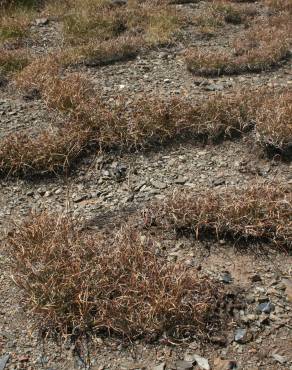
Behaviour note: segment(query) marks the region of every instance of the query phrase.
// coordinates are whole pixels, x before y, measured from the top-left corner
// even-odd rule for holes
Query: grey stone
[[[186,183],[187,179],[187,178],[180,176],[178,178],[174,180],[175,185],[176,184],[180,184],[182,185]]]
[[[158,365],[154,366],[152,370],[164,370],[166,365],[164,362]]]
[[[207,85],[204,89],[204,90],[209,91],[222,91],[224,88],[224,86],[220,84],[209,84],[211,85]]]
[[[233,279],[230,273],[228,272],[224,272],[224,273],[221,278],[221,281],[226,284],[228,284],[232,283]]]
[[[205,370],[210,370],[210,366],[208,361],[209,360],[205,358],[198,355],[194,355],[194,359],[196,362],[196,363],[200,369]]]
[[[59,188],[55,190],[55,194],[57,195],[62,193],[63,189],[61,188]]]
[[[146,186],[146,182],[144,181],[140,181],[142,182],[137,183],[134,189],[137,193],[145,184]]]
[[[49,23],[49,19],[47,18],[40,18],[35,20],[35,24],[38,26],[43,26],[48,24]]]
[[[210,366],[208,361],[207,359],[196,354],[185,354],[184,358],[185,362],[190,363],[194,365],[197,365],[200,369],[205,370],[210,370]]]
[[[217,180],[216,178],[213,182],[214,186],[219,186],[225,184],[225,182],[226,182],[224,178],[218,178]]]
[[[153,180],[149,181],[151,182],[152,186],[158,189],[162,189],[161,190],[166,188],[167,186],[168,185],[160,181]]]
[[[278,354],[272,354],[272,356],[276,361],[277,362],[281,364],[285,364],[287,361],[286,357],[282,356]]]
[[[261,303],[257,306],[256,311],[259,313],[266,313],[268,314],[275,310],[275,308],[274,304],[273,304],[269,301]]]
[[[76,195],[73,200],[75,203],[78,203],[86,199],[87,199],[87,195],[85,194],[83,195]]]
[[[236,328],[234,339],[237,343],[244,344],[249,342],[252,338],[251,332],[250,334],[247,329],[243,328],[238,328],[237,330]]]
[[[8,363],[10,356],[8,353],[7,355],[5,355],[1,357],[0,358],[0,370],[4,370],[6,366],[7,362]]]
[[[176,369],[179,370],[188,370],[193,369],[193,362],[182,360],[178,360],[180,361],[176,361],[175,366],[176,364]]]

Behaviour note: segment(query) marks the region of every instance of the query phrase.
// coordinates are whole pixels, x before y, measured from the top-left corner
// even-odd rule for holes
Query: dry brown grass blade
[[[269,243],[278,248],[292,249],[292,192],[291,188],[275,184],[270,185],[256,184],[243,189],[209,190],[205,192],[199,191],[177,191],[163,203],[158,203],[148,210],[145,215],[146,225],[156,225],[168,230],[175,230],[180,233],[191,232],[199,239],[212,238],[218,239],[225,238],[237,242],[260,242]]]
[[[218,304],[222,298],[222,291],[219,285],[204,277],[199,277],[194,270],[186,268],[179,264],[167,264],[165,260],[156,256],[153,240],[143,235],[130,225],[122,227],[115,237],[102,234],[87,236],[77,231],[71,220],[64,216],[58,217],[44,213],[33,216],[11,233],[7,241],[7,245],[11,258],[14,280],[24,291],[29,304],[42,320],[43,328],[73,335],[95,332],[110,332],[130,338],[143,337],[151,341],[164,333],[177,337],[208,332],[216,323]]]

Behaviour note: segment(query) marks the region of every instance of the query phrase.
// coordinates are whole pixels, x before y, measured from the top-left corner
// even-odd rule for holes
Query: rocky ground
[[[240,297],[233,321],[229,323],[226,335],[214,337],[207,343],[191,341],[171,343],[162,338],[158,343],[150,345],[138,341],[126,346],[117,339],[97,338],[87,343],[83,342],[73,346],[68,342],[60,344],[40,337],[35,326],[36,319],[26,310],[24,297],[11,280],[8,261],[4,252],[0,251],[1,280],[0,289],[0,370],[31,369],[69,370],[74,369],[151,369],[155,370],[174,369],[262,369],[292,369],[292,257],[285,252],[271,250],[266,246],[251,245],[244,250],[239,250],[225,241],[202,243],[190,239],[182,238],[167,243],[167,259],[183,261],[201,269],[211,276],[224,282],[231,293]],[[23,179],[7,177],[0,180],[0,218],[1,240],[14,223],[21,220],[31,212],[43,210],[70,212],[88,227],[95,229],[114,224],[130,213],[145,206],[154,199],[162,199],[176,188],[183,189],[200,187],[207,188],[243,186],[258,180],[269,182],[276,180],[292,186],[292,164],[275,159],[267,159],[256,142],[255,136],[252,132],[237,140],[205,146],[190,142],[178,143],[149,152],[125,154],[111,153],[93,155],[82,160],[77,169],[67,176],[33,179]],[[292,86],[292,64],[290,59],[279,69],[259,74],[212,78],[195,77],[188,73],[182,60],[182,45],[171,48],[161,49],[142,54],[135,60],[100,68],[81,67],[80,71],[89,77],[100,93],[110,99],[119,93],[131,97],[138,94],[180,95],[192,99],[222,91],[227,93],[233,88],[256,88],[262,86]],[[48,111],[41,100],[34,97],[20,95],[11,84],[0,86],[0,137],[24,128],[37,131],[61,118]],[[60,38],[55,20],[49,20],[44,24],[31,26],[36,37],[30,48],[41,54],[48,49],[53,50]],[[220,34],[215,40],[197,40],[202,45],[211,46],[224,41],[224,35]]]

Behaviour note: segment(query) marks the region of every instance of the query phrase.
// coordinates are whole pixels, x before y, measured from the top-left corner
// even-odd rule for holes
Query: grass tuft
[[[135,0],[129,2],[122,6],[114,5],[109,1],[100,1],[96,1],[75,2],[69,5],[70,11],[64,15],[64,32],[65,38],[69,44],[79,46],[96,42],[112,41],[121,36],[130,37],[135,37],[139,36],[144,39],[144,44],[148,46],[167,43],[171,42],[181,27],[185,20],[178,13],[175,8],[163,3],[157,3],[149,1],[140,2]]]
[[[77,158],[75,150],[69,152],[75,154],[68,156],[66,148],[68,141],[72,144],[67,148],[77,148],[77,153],[84,153],[94,145],[103,150],[120,149],[127,151],[144,149],[163,144],[178,138],[193,139],[205,142],[209,141],[213,142],[237,136],[252,127],[251,113],[252,109],[251,95],[237,94],[225,97],[221,95],[194,103],[175,98],[167,101],[157,97],[138,97],[130,103],[125,97],[117,96],[113,102],[109,103],[100,98],[91,85],[89,81],[78,75],[73,75],[61,78],[51,73],[56,66],[49,63],[48,74],[42,74],[42,79],[37,80],[38,73],[45,64],[30,64],[18,77],[17,82],[20,87],[28,89],[39,89],[49,108],[66,114],[67,120],[63,127],[49,133],[41,134],[32,138],[26,146],[16,146],[23,133],[18,134],[18,142],[10,135],[3,141],[0,151],[0,173],[19,174],[45,172],[51,172],[57,168],[63,169],[58,159],[55,166],[51,153],[58,153],[58,158],[66,158],[65,163],[67,167],[72,166]],[[23,134],[27,141],[27,133]],[[49,151],[42,155],[42,151]]]
[[[276,11],[286,11],[292,14],[292,4],[291,0],[265,0],[264,3],[272,9]]]
[[[279,155],[284,158],[290,160],[292,159],[292,90],[288,89],[283,92],[267,95],[257,109],[255,118],[257,135],[260,142],[265,148],[270,156]]]
[[[210,51],[205,49],[191,49],[186,52],[186,64],[189,71],[199,75],[209,75],[238,74],[248,72],[258,72],[266,70],[278,65],[289,56],[291,41],[291,20],[284,16],[280,16],[271,20],[266,24],[257,24],[251,27],[239,38],[235,40],[233,46],[235,52],[231,53],[223,50]]]
[[[1,140],[0,155],[0,175],[28,175],[65,172],[72,163],[76,161],[79,157],[83,149],[83,145],[87,138],[87,133],[78,131],[73,129],[68,125],[61,129],[51,130],[44,131],[34,136],[25,131],[8,135]]]
[[[23,50],[8,50],[0,49],[0,74],[5,75],[11,74],[11,73],[15,72],[20,71],[28,65],[30,60],[29,56],[27,52]]]
[[[154,241],[127,224],[113,238],[101,233],[89,236],[78,232],[69,218],[44,213],[32,217],[17,228],[15,232],[11,233],[7,241],[13,270],[14,281],[24,290],[29,305],[42,321],[42,327],[46,330],[77,336],[86,333],[112,333],[131,339],[142,337],[148,340],[154,340],[163,334],[178,337],[206,334],[216,323],[218,304],[222,298],[222,289],[215,283],[204,277],[199,277],[195,270],[186,268],[179,264],[167,264],[163,258],[156,256]]]
[[[191,17],[191,23],[198,27],[200,32],[206,35],[214,35],[217,31],[219,29],[223,27],[227,24],[239,25],[240,24],[246,24],[257,14],[257,10],[250,5],[240,6],[225,0],[221,0],[217,1],[213,1],[209,2],[206,8],[201,14],[197,15]]]
[[[61,64],[64,65],[84,64],[92,67],[109,65],[121,61],[133,59],[136,57],[143,46],[144,42],[140,37],[120,36],[113,40],[104,41],[97,44],[94,42],[90,42],[83,46],[70,47],[61,52],[59,58]]]
[[[238,243],[252,241],[269,243],[278,248],[292,248],[292,194],[291,189],[276,184],[272,185],[257,184],[244,189],[210,190],[204,192],[184,191],[178,191],[162,203],[155,204],[144,216],[148,226],[155,225],[167,230],[174,230],[178,233],[192,233],[199,239],[212,238],[217,240],[225,239],[234,241]]]

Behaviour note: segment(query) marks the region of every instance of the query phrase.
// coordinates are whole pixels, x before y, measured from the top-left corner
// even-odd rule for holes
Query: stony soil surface
[[[286,253],[269,250],[267,246],[250,246],[244,250],[239,250],[224,241],[201,243],[188,239],[168,240],[166,253],[168,260],[180,260],[198,267],[211,276],[226,283],[231,292],[238,292],[241,302],[235,311],[234,321],[229,323],[227,335],[211,339],[211,343],[190,342],[170,343],[162,338],[157,344],[149,345],[138,341],[127,346],[117,339],[97,338],[89,343],[82,342],[74,347],[67,342],[59,344],[49,339],[41,339],[35,326],[35,320],[25,308],[25,298],[11,280],[8,261],[4,252],[0,251],[0,369],[48,369],[53,370],[96,369],[218,369],[292,369],[292,257]],[[276,180],[292,186],[292,164],[266,158],[256,142],[255,135],[251,132],[240,139],[206,146],[190,142],[182,142],[144,153],[119,154],[115,153],[96,154],[82,160],[77,169],[67,176],[36,179],[17,179],[8,177],[0,179],[0,240],[4,239],[6,232],[18,221],[31,212],[43,210],[70,212],[90,228],[108,227],[124,219],[125,215],[142,208],[154,199],[162,199],[176,188],[207,188],[243,186],[256,180],[268,182]],[[292,84],[292,66],[291,59],[278,69],[267,73],[215,78],[210,79],[192,76],[187,72],[182,60],[183,45],[177,45],[172,48],[157,50],[142,54],[135,60],[100,68],[81,67],[80,71],[90,78],[102,95],[112,98],[118,94],[126,95],[130,99],[137,94],[182,95],[192,99],[222,91],[227,92],[234,88],[269,86],[287,86]],[[17,132],[21,129],[37,131],[60,119],[48,111],[41,100],[21,96],[14,88],[12,84],[0,86],[0,138],[12,132]],[[34,38],[31,47],[34,52],[40,54],[59,48],[62,43],[57,22],[53,20],[41,27],[32,25]],[[197,38],[197,45],[213,46],[225,42],[224,32],[219,32],[218,38],[208,40]],[[238,31],[237,26],[227,26],[227,32]],[[196,42],[187,33],[186,38],[190,44]],[[200,6],[185,4],[193,11]]]

